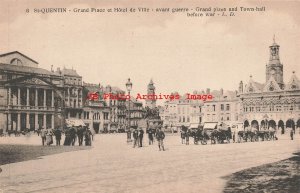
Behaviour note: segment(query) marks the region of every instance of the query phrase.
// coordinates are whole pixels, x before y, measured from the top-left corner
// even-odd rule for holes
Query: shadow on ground
[[[0,145],[0,165],[2,165],[12,163],[25,161],[30,160],[39,159],[39,157],[49,155],[61,153],[66,152],[89,149],[92,147],[84,146],[44,146],[24,145],[16,145],[7,144],[3,145]]]
[[[299,169],[300,159],[300,152],[294,154],[294,156],[288,159],[277,162],[256,167],[240,171],[224,177],[227,181],[226,185],[224,189],[224,193],[256,192],[261,193],[271,192],[300,193],[300,173]]]

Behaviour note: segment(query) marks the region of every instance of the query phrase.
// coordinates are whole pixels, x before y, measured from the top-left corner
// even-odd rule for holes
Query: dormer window
[[[269,89],[269,91],[274,91],[274,87],[272,86],[270,86]]]
[[[296,89],[297,87],[294,83],[292,86],[291,84],[291,89]]]

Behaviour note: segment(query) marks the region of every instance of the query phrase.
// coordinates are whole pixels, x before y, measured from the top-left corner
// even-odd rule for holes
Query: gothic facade
[[[275,41],[270,47],[270,56],[268,64],[266,66],[266,83],[259,83],[254,81],[252,75],[246,85],[244,86],[242,81],[240,82],[239,91],[239,95],[241,107],[241,117],[245,127],[249,126],[259,129],[272,127],[273,128],[280,129],[283,134],[286,128],[292,128],[294,129],[300,127],[300,83],[294,71],[292,76],[286,84],[283,81],[283,64],[280,62],[279,51],[280,46]]]

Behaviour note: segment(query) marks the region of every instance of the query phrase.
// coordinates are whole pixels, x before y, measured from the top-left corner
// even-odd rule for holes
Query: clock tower
[[[152,79],[151,78],[149,85],[148,83],[147,91],[147,95],[155,95],[155,87]],[[152,99],[146,99],[146,106],[150,108],[151,109],[155,108],[156,106],[156,99],[154,98]]]
[[[269,77],[273,76],[276,82],[277,82],[281,89],[283,89],[284,84],[283,81],[283,66],[280,61],[279,54],[279,47],[280,47],[275,41],[275,35],[273,39],[273,44],[269,47],[270,51],[270,55],[269,62],[266,66],[266,82],[271,78]]]

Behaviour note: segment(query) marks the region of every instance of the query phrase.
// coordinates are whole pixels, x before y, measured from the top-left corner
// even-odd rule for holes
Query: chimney
[[[223,96],[223,95],[224,91],[223,93],[223,88],[221,88],[220,91],[221,96]]]
[[[208,87],[206,90],[206,94],[210,94],[210,89]]]

